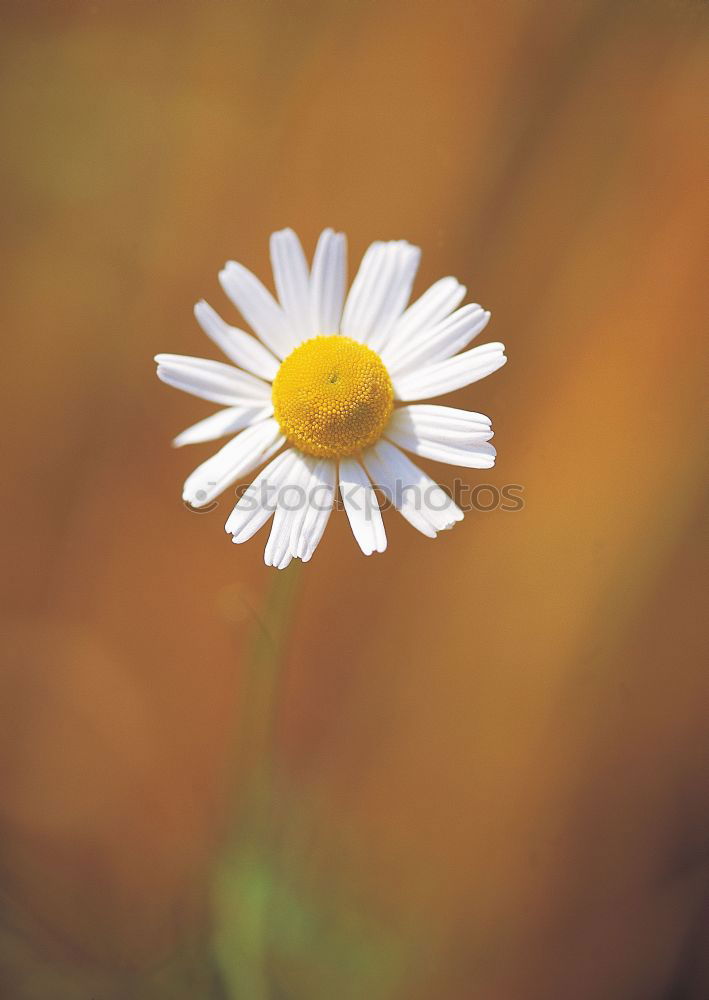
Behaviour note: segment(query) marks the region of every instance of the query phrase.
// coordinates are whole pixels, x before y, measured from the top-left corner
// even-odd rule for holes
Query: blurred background
[[[705,330],[707,5],[689,0],[407,0],[5,1],[2,6],[3,398],[6,405],[0,702],[0,995],[9,1000],[167,1000],[231,995],[309,1000],[705,1000],[709,995],[709,742],[701,511],[705,490],[702,382]],[[452,273],[494,314],[488,338],[507,344],[508,367],[445,400],[492,416],[500,458],[493,473],[462,470],[465,483],[523,486],[524,510],[477,512],[433,543],[389,512],[387,554],[364,559],[340,512],[297,584],[271,731],[276,784],[265,838],[245,839],[258,743],[253,723],[260,676],[251,667],[275,573],[262,565],[264,534],[236,549],[223,533],[228,497],[211,514],[193,514],[179,501],[183,479],[213,446],[172,451],[169,440],[215,407],[158,384],[151,359],[158,350],[217,357],[191,316],[201,296],[235,322],[216,280],[225,259],[237,258],[270,282],[268,234],[290,224],[309,251],[326,224],[349,233],[351,274],[371,239],[404,237],[425,249],[415,293]],[[234,986],[253,948],[268,983]],[[422,462],[436,479],[451,486],[457,470]]]

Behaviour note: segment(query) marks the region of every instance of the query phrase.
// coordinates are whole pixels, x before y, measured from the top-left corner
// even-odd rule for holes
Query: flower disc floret
[[[331,335],[314,337],[301,344],[282,363],[273,383],[272,396],[275,416],[283,433],[293,445],[310,455],[322,458],[338,458],[352,455],[378,441],[393,409],[393,388],[389,374],[378,354],[369,347],[346,336]]]

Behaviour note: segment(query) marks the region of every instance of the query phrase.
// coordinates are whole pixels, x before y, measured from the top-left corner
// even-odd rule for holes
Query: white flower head
[[[413,526],[430,538],[463,518],[462,510],[402,451],[462,467],[487,469],[495,462],[490,419],[482,414],[418,401],[461,388],[490,374],[506,363],[503,345],[497,342],[466,349],[487,324],[491,314],[476,304],[460,306],[466,290],[454,277],[441,278],[407,309],[421,251],[403,240],[372,243],[346,296],[346,236],[327,228],[319,238],[310,269],[297,235],[289,228],[271,235],[270,249],[278,301],[248,269],[230,260],[219,275],[222,288],[258,337],[227,324],[204,300],[196,304],[194,316],[232,364],[178,355],[158,354],[158,377],[167,384],[221,405],[222,409],[179,434],[173,443],[178,446],[236,435],[187,478],[182,498],[196,508],[210,504],[217,495],[268,462],[236,504],[225,525],[234,542],[243,543],[274,516],[264,558],[267,564],[283,569],[295,557],[308,562],[325,530],[338,487],[356,541],[366,555],[386,549],[386,538],[376,486]]]

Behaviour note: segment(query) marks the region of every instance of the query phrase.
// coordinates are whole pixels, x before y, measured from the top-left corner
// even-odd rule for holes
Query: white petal
[[[448,529],[463,518],[463,513],[443,490],[397,448],[387,441],[381,439],[373,446],[364,452],[363,459],[366,468],[373,482],[377,483],[397,509],[415,528],[428,537],[435,537],[438,531]]]
[[[194,306],[194,314],[202,329],[234,364],[258,376],[271,382],[278,371],[279,362],[261,343],[249,334],[226,323],[206,301],[202,300]]]
[[[496,450],[492,444],[481,442],[466,447],[445,444],[389,427],[386,433],[386,439],[407,450],[420,456],[453,465],[469,468],[489,469],[495,465]]]
[[[174,447],[214,440],[226,435],[234,433],[263,420],[272,415],[273,407],[250,407],[236,406],[223,409],[191,426],[179,434],[172,442]]]
[[[281,453],[268,464],[247,488],[233,509],[225,525],[226,532],[233,535],[232,542],[243,543],[252,537],[274,513],[277,503],[278,490],[287,479],[298,453],[292,448]]]
[[[288,321],[292,340],[292,348],[312,336],[310,308],[310,283],[308,265],[300,242],[293,229],[286,229],[272,234],[270,241],[270,252],[275,284],[283,311]]]
[[[288,475],[278,490],[277,505],[269,538],[265,549],[264,558],[266,565],[282,569],[290,563],[295,554],[295,549],[291,543],[293,536],[298,534],[298,526],[303,522],[307,507],[307,490],[311,475],[311,468],[304,454],[297,452],[295,457],[289,468]]]
[[[282,445],[285,440],[276,421],[271,418],[250,427],[243,431],[225,445],[214,455],[198,467],[186,480],[183,491],[183,500],[195,507],[204,506],[235,482],[237,478],[250,472],[273,455]]]
[[[386,536],[381,513],[374,489],[362,465],[355,458],[342,458],[339,465],[340,492],[353,534],[363,553],[368,556],[374,552],[383,552],[386,548]]]
[[[358,270],[346,299],[341,324],[341,332],[346,335],[358,340],[363,339],[360,332],[367,303],[367,293],[373,285],[380,266],[384,258],[384,250],[387,245],[380,241],[376,241],[369,246],[364,254]]]
[[[382,349],[382,358],[387,364],[396,358],[399,348],[407,345],[409,341],[432,327],[455,310],[465,296],[466,288],[453,277],[445,277],[436,282],[425,293],[404,312],[394,325],[387,343]]]
[[[389,434],[391,428],[445,444],[462,447],[490,440],[493,436],[490,419],[482,414],[441,405],[429,404],[413,404],[397,407],[393,412],[385,433]]]
[[[219,275],[219,279],[224,291],[264,343],[276,357],[283,359],[297,344],[284,313],[271,294],[253,273],[237,262],[229,261]]]
[[[254,401],[263,405],[270,402],[271,387],[256,377],[226,364],[206,359],[170,354],[160,354],[155,356],[155,360],[158,364],[157,375],[165,383],[193,395],[224,405],[254,405]]]
[[[309,499],[311,489],[318,485],[315,477],[318,459],[314,457],[298,452],[298,459],[300,467],[301,485],[303,492],[303,501],[292,521],[289,542],[291,552],[295,555],[300,551],[306,518],[310,506]]]
[[[420,249],[409,244],[405,241],[392,241],[387,243],[377,242],[372,244],[366,252],[345,304],[340,332],[354,339],[368,344],[377,350],[382,349],[393,325],[400,316],[408,301],[420,258]]]
[[[394,359],[389,362],[388,369],[391,375],[400,375],[431,363],[444,360],[456,354],[468,345],[472,339],[484,329],[490,318],[490,313],[476,304],[469,304],[458,310],[437,324],[411,337],[407,343],[401,345]]]
[[[339,333],[346,283],[346,238],[344,234],[335,232],[331,229],[325,229],[320,237],[315,250],[310,283],[312,328],[313,335]]]
[[[306,562],[311,558],[322,536],[331,512],[334,499],[336,483],[336,463],[331,459],[319,459],[313,468],[308,487],[308,507],[294,554]]]
[[[446,393],[480,380],[503,366],[508,361],[504,353],[504,345],[497,343],[490,343],[472,349],[456,356],[425,366],[419,371],[408,373],[392,379],[396,398],[404,401],[421,399]]]

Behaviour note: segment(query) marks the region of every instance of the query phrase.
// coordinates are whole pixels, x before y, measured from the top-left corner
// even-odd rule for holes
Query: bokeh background
[[[705,662],[701,514],[705,485],[702,388],[705,330],[707,5],[684,0],[377,0],[174,0],[169,2],[4,0],[1,43],[4,479],[0,735],[0,995],[9,1000],[175,1000],[227,995],[214,970],[215,886],[257,912],[219,933],[257,937],[268,983],[243,987],[240,994],[311,1000],[705,1000],[709,995],[709,677]],[[219,865],[237,852],[257,750],[258,672],[251,669],[275,572],[262,566],[264,534],[237,550],[223,533],[227,499],[212,514],[192,514],[180,502],[181,482],[211,446],[172,451],[170,437],[215,408],[158,384],[150,358],[158,351],[217,356],[192,320],[192,304],[203,296],[234,321],[215,276],[228,257],[268,276],[268,233],[291,224],[309,250],[326,224],[349,233],[351,271],[371,239],[404,237],[425,248],[416,292],[451,272],[494,314],[489,337],[507,343],[509,366],[449,400],[493,416],[500,459],[493,473],[464,471],[465,482],[523,485],[525,510],[477,512],[433,543],[388,513],[389,552],[365,561],[340,512],[296,585],[271,734],[276,781],[266,848],[233,878]],[[429,463],[426,469],[449,486],[457,472]],[[247,945],[234,939],[235,966]]]

